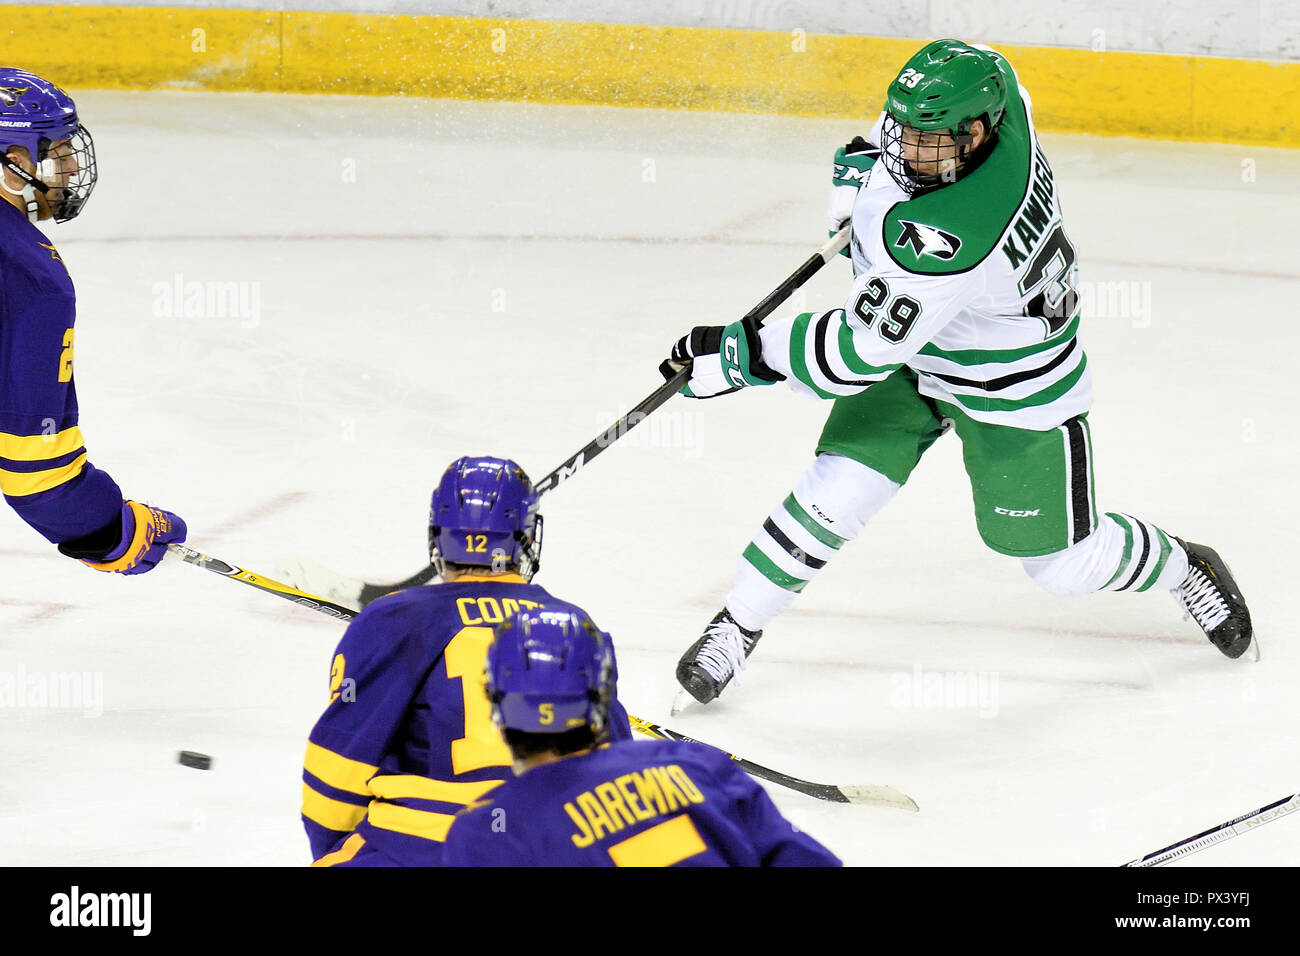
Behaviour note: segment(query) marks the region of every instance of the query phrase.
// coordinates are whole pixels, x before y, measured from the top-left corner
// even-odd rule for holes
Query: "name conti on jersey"
[[[564,809],[575,825],[571,839],[575,847],[584,848],[609,835],[617,833],[634,824],[677,811],[690,805],[703,803],[705,799],[701,791],[680,766],[671,764],[627,773],[581,793],[564,805]]]
[[[1040,145],[1036,144],[1032,162],[1029,191],[1012,224],[1013,235],[1009,233],[1001,247],[1012,269],[1016,268],[1029,257],[1042,234],[1053,222],[1054,176]],[[1017,236],[1022,245],[1016,245]]]

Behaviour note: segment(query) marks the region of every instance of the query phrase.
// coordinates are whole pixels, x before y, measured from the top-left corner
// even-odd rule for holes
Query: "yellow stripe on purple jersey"
[[[314,860],[325,856],[353,832],[365,840],[358,860],[379,857],[408,865],[436,865],[441,860],[441,845],[456,813],[486,796],[510,776],[511,755],[492,722],[482,674],[493,627],[523,608],[571,606],[517,575],[465,576],[454,582],[409,589],[373,602],[352,622],[338,646],[331,667],[329,704],[312,730],[304,762],[302,815]],[[614,702],[612,736],[623,741],[632,738],[625,710]],[[355,864],[350,855],[339,863]]]
[[[73,376],[73,347],[75,316],[75,291],[65,267],[46,238],[18,209],[0,202],[0,491],[23,519],[53,543],[69,542],[100,530],[117,521],[123,502],[119,487],[107,473],[97,470],[89,461],[78,423],[78,407]]]
[[[659,741],[651,743],[615,743],[538,766],[496,788],[486,799],[457,816],[445,841],[443,863],[448,866],[583,866],[606,867],[729,866],[838,866],[841,862],[823,846],[785,820],[762,788],[721,751],[701,744]]]

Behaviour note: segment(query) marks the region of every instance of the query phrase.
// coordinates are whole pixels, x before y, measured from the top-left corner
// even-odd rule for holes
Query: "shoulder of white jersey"
[[[995,148],[975,170],[954,183],[928,193],[896,203],[882,218],[882,244],[893,262],[906,272],[925,275],[952,275],[975,270],[995,248],[1030,188],[1031,159],[1033,138],[1029,108],[1009,63],[999,55],[995,57],[1005,76],[1010,94]]]
[[[878,149],[881,142],[883,125],[885,116],[885,111],[881,110],[870,130],[866,138],[868,142]]]

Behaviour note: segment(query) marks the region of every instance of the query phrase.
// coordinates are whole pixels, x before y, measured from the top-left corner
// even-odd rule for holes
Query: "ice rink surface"
[[[539,584],[586,607],[616,639],[628,710],[794,775],[830,783],[892,783],[914,796],[921,813],[827,804],[770,786],[782,811],[853,865],[1119,864],[1300,790],[1295,603],[1300,447],[1295,427],[1300,154],[1280,150],[1045,135],[1092,307],[1081,332],[1096,382],[1093,428],[1099,509],[1129,511],[1224,554],[1249,600],[1264,656],[1259,663],[1225,660],[1163,592],[1054,599],[978,539],[956,437],[940,440],[892,505],[770,626],[742,681],[707,710],[668,720],[676,659],[722,603],[741,549],[804,470],[828,407],[775,386],[701,403],[677,399],[545,501],[546,541]],[[399,580],[423,566],[428,495],[446,463],[464,453],[512,456],[540,478],[658,384],[656,365],[678,334],[740,317],[823,241],[831,152],[870,124],[739,115],[421,100],[181,93],[81,93],[78,109],[97,139],[102,179],[81,220],[47,229],[78,286],[77,383],[90,457],[133,496],[181,513],[196,548],[266,574],[289,552],[374,580]],[[172,560],[144,577],[98,575],[62,557],[7,509],[0,511],[0,671],[19,692],[0,707],[0,864],[304,864],[309,858],[298,815],[304,738],[324,704],[338,623]],[[1180,865],[1283,865],[1300,860],[1300,816],[1193,856]],[[832,263],[780,314],[841,305],[851,277],[847,261]],[[237,291],[236,315],[185,306],[190,284]],[[35,689],[72,673],[90,675],[86,698],[40,702]],[[213,755],[208,773],[177,765],[182,748]]]

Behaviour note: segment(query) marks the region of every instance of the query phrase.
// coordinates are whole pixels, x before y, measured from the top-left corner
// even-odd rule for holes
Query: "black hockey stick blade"
[[[363,582],[359,591],[358,599],[362,607],[389,593],[406,588],[422,585],[433,579],[437,574],[433,565],[429,564],[425,568],[408,578],[396,583],[383,585],[367,583]]]
[[[243,569],[180,544],[168,544],[168,551],[186,563],[205,569],[282,598],[296,604],[319,612],[340,621],[347,622],[356,617],[358,612],[351,608],[328,601],[320,597],[271,578]]]
[[[830,802],[864,804],[889,807],[917,813],[920,809],[912,798],[896,788],[886,785],[856,785],[840,786],[810,782],[770,769],[724,750],[728,757],[749,774],[814,798]],[[629,714],[632,729],[652,738],[702,744],[703,742],[639,717]]]
[[[1300,794],[1294,794],[1239,817],[1216,826],[1171,845],[1124,864],[1120,867],[1154,867],[1163,865],[1249,831],[1300,809]]]

